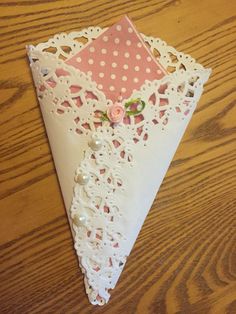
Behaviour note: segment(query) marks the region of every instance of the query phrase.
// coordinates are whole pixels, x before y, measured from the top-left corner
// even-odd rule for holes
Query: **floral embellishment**
[[[124,106],[120,103],[116,102],[108,107],[106,114],[109,120],[113,123],[118,123],[122,122],[124,117],[126,113],[126,110]]]
[[[116,124],[122,122],[125,116],[128,116],[137,115],[141,113],[145,107],[145,102],[139,98],[137,99],[132,99],[129,101],[124,104],[126,105],[120,104],[122,103],[117,102],[109,106],[106,112],[102,113],[101,117],[102,121],[109,121]]]

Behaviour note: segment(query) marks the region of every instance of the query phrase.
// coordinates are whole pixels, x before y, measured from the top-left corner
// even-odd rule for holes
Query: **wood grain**
[[[213,314],[236,313],[236,171],[236,147],[235,143],[236,117],[235,61],[236,47],[236,2],[219,0],[178,1],[168,0],[130,1],[112,0],[65,1],[27,0],[1,0],[0,5],[0,90],[0,146],[1,167],[0,172],[0,240],[1,251],[0,270],[0,313],[136,313],[140,314],[153,313],[209,313]],[[213,73],[159,192],[117,286],[108,305],[102,308],[90,306],[84,292],[82,278],[78,266],[59,188],[25,53],[25,44],[38,43],[59,32],[77,30],[92,25],[109,26],[126,13],[130,15],[141,32],[161,38],[178,49],[190,54],[205,66],[213,68]]]

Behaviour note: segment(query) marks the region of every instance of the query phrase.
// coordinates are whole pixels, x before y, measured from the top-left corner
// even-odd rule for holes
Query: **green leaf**
[[[104,121],[109,121],[109,119],[106,113],[103,113],[101,117],[101,120]]]
[[[126,103],[125,105],[126,109],[127,109],[132,106],[132,104],[136,103],[140,103],[138,104],[141,105],[141,109],[137,110],[139,109],[133,110],[126,110],[126,115],[129,116],[136,115],[141,113],[145,107],[145,105],[146,105],[144,101],[139,98],[137,99],[133,99]]]

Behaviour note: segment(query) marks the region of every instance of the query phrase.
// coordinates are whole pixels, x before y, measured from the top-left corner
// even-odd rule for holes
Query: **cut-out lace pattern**
[[[76,184],[74,190],[74,197],[72,202],[71,213],[72,219],[78,214],[86,217],[86,223],[78,227],[74,224],[75,238],[75,247],[80,260],[80,264],[83,269],[85,276],[84,278],[87,292],[91,303],[101,305],[109,299],[108,289],[113,288],[116,280],[117,273],[123,268],[126,258],[126,254],[124,250],[126,239],[120,228],[122,224],[122,212],[119,199],[119,193],[123,193],[125,186],[120,171],[122,165],[128,162],[132,168],[133,165],[131,148],[132,142],[126,139],[127,134],[124,126],[118,126],[114,129],[105,127],[99,127],[95,133],[102,141],[102,148],[98,151],[93,151],[89,146],[85,153],[84,159],[76,171],[76,175],[83,173],[88,174],[90,179],[87,185]]]
[[[35,47],[29,47],[29,56],[39,101],[48,114],[57,115],[58,119],[71,121],[69,130],[87,138],[88,142],[94,134],[102,140],[102,148],[98,151],[94,151],[88,146],[84,153],[84,158],[76,170],[76,174],[85,173],[90,177],[87,185],[75,184],[74,193],[71,209],[71,218],[78,214],[86,217],[86,224],[79,226],[73,225],[75,236],[75,246],[84,276],[86,291],[91,303],[101,305],[107,302],[110,295],[108,289],[112,289],[125,263],[127,255],[125,248],[126,235],[122,233],[122,224],[123,214],[119,196],[126,188],[124,180],[120,173],[120,167],[125,163],[131,167],[135,166],[134,145],[140,145],[147,146],[149,136],[153,136],[158,128],[162,132],[172,119],[177,119],[181,122],[187,115],[192,113],[202,92],[203,85],[211,73],[189,56],[178,52],[174,48],[167,46],[162,40],[142,35],[145,41],[164,68],[172,73],[159,80],[146,81],[138,91],[134,90],[131,97],[133,99],[141,98],[146,104],[145,108],[139,117],[131,116],[115,127],[107,121],[101,122],[101,115],[111,103],[97,87],[96,82],[91,81],[91,76],[78,70],[64,63],[62,59],[67,59],[79,51],[83,46],[82,38],[89,42],[95,38],[104,31],[98,27],[91,28],[82,31],[57,35],[46,43],[40,44]],[[124,103],[128,100],[124,99]]]

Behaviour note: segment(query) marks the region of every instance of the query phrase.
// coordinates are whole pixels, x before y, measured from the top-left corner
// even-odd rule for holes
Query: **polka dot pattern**
[[[90,75],[94,81],[98,84],[98,88],[106,95],[106,97],[114,102],[123,98],[128,98],[131,96],[133,89],[139,89],[145,80],[150,80],[159,79],[166,74],[165,70],[161,67],[152,55],[148,48],[143,41],[130,20],[126,16],[117,23],[108,29],[85,48],[66,62],[67,63]]]

